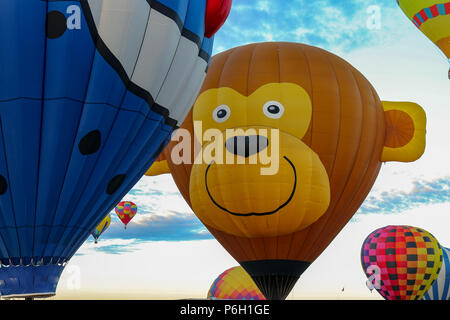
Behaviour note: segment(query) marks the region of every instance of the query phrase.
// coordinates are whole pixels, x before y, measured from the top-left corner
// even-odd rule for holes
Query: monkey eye
[[[230,117],[231,113],[229,106],[225,105],[221,105],[214,109],[212,116],[213,115],[214,120],[219,123],[225,122]]]
[[[268,117],[274,119],[279,119],[284,113],[284,107],[280,102],[276,101],[268,101],[268,102],[264,104],[263,109],[264,114]]]

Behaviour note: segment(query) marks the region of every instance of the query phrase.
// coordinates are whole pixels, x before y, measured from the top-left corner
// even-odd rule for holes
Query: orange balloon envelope
[[[192,110],[181,127],[191,133],[190,141],[184,137],[170,143],[163,153],[178,188],[195,213],[214,236],[245,269],[268,299],[284,299],[304,271],[324,250],[358,209],[370,190],[384,161],[413,162],[422,155],[425,147],[425,112],[417,104],[405,102],[381,102],[375,90],[366,78],[346,61],[322,49],[297,43],[272,42],[246,45],[223,52],[213,57],[203,86]],[[174,136],[175,140],[185,132],[179,129]],[[236,161],[230,165],[229,159]]]
[[[126,201],[122,201],[116,206],[115,211],[117,215],[124,225],[126,230],[127,225],[133,218],[136,215],[137,211],[137,205],[132,202]]]

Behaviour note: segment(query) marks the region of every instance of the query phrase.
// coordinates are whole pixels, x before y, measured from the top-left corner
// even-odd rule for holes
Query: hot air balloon
[[[163,153],[178,188],[195,213],[214,236],[251,276],[267,299],[285,299],[301,275],[329,244],[358,209],[370,190],[379,172],[382,162],[391,161],[409,162],[418,159],[424,151],[426,118],[423,109],[416,104],[407,102],[381,102],[376,92],[367,79],[346,61],[324,50],[303,44],[270,42],[246,45],[223,52],[213,57],[204,83],[192,110]]]
[[[388,226],[374,231],[367,237],[362,246],[361,253],[361,261],[363,269],[369,278],[373,272],[367,270],[376,268],[379,272],[378,285],[374,288],[387,300],[417,300],[421,299],[431,286],[437,277],[442,264],[442,249],[438,241],[428,232],[422,229],[408,226]]]
[[[437,279],[434,282],[430,289],[425,294],[423,298],[425,300],[450,300],[450,248],[443,248],[443,261],[442,266]]]
[[[241,300],[265,300],[265,298],[251,278],[245,270],[242,267],[238,266],[229,269],[225,271],[220,275],[217,278],[213,283],[207,295],[207,299],[218,299]]]
[[[133,218],[136,215],[137,211],[137,205],[132,202],[126,201],[122,201],[116,206],[115,211],[117,215],[124,225],[125,230],[128,224]]]
[[[111,222],[111,217],[109,213],[102,221],[94,230],[91,234],[94,238],[96,244],[98,241],[98,239],[103,232],[110,226]]]
[[[141,177],[163,149],[173,131],[183,120],[191,107],[204,78],[212,50],[213,34],[226,18],[226,9],[214,10],[218,2],[228,7],[232,0],[140,0],[126,1],[104,0],[69,1],[40,1],[17,0],[0,2],[0,38],[8,50],[0,50],[0,270],[0,290],[3,297],[26,296],[49,296],[54,295],[59,277],[65,265],[93,229]]]
[[[396,0],[399,6],[416,27],[424,33],[436,46],[440,48],[450,62],[450,1],[446,0]],[[449,80],[450,78],[450,69],[449,71]]]

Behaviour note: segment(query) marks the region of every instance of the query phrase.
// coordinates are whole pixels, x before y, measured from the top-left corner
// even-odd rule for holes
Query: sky
[[[365,286],[366,279],[361,267],[359,255],[362,242],[371,231],[387,225],[410,225],[422,228],[432,233],[443,246],[450,247],[450,179],[448,131],[450,120],[450,82],[447,78],[448,63],[442,53],[407,19],[394,0],[270,0],[233,0],[233,6],[228,20],[216,36],[214,54],[231,48],[253,42],[276,41],[300,42],[320,47],[340,56],[357,68],[372,83],[382,100],[412,101],[421,105],[427,113],[427,145],[424,157],[413,163],[384,163],[379,176],[366,200],[351,220],[332,243],[301,277],[288,299],[382,299],[376,292],[371,293]],[[87,240],[68,264],[60,280],[56,298],[61,299],[168,299],[205,298],[211,284],[219,274],[238,264],[204,228],[180,195],[170,175],[155,177],[143,177],[124,199],[138,204],[138,213],[125,231],[113,212],[112,224],[95,245],[92,238]]]

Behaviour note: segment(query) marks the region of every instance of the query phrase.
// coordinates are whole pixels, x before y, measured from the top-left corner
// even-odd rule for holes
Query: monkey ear
[[[391,161],[408,162],[412,162],[418,159],[423,155],[425,148],[426,122],[426,114],[422,107],[417,104],[409,102],[386,102],[382,101],[385,115],[385,127],[386,129],[384,146],[381,158],[381,162]]]
[[[165,157],[164,150],[161,154],[155,161],[145,174],[147,176],[157,176],[159,175],[171,173],[169,168],[168,163]]]

